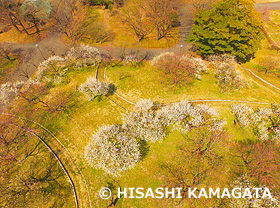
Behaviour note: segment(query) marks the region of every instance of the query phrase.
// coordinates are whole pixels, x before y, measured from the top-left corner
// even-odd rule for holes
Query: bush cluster
[[[86,45],[82,45],[75,48],[71,48],[67,53],[65,57],[56,56],[52,56],[48,59],[42,62],[38,67],[36,74],[36,79],[40,81],[44,81],[57,84],[68,81],[67,73],[72,70],[76,70],[85,66],[95,65],[100,62],[101,56],[97,48]]]
[[[271,108],[260,108],[254,109],[244,104],[239,104],[241,105],[234,105],[231,107],[231,111],[235,114],[236,119],[240,125],[247,128],[251,128],[256,136],[260,139],[263,140],[274,139],[279,142],[280,136],[280,108],[276,106],[272,106]]]
[[[151,100],[140,100],[136,105],[134,112],[130,112],[123,114],[122,125],[103,126],[92,136],[92,140],[87,147],[85,157],[93,167],[102,169],[107,173],[113,175],[117,175],[121,172],[130,168],[133,167],[140,158],[140,143],[143,141],[149,144],[154,142],[161,141],[167,134],[169,128],[180,131],[185,134],[194,129],[202,127],[207,129],[211,132],[217,132],[222,131],[223,121],[217,119],[217,113],[212,109],[205,105],[194,105],[185,100],[170,106],[160,108],[154,104]]]
[[[207,71],[208,69],[206,65],[203,60],[199,58],[195,58],[188,55],[178,55],[173,53],[167,52],[168,53],[163,53],[158,56],[155,57],[151,62],[152,65],[155,66],[160,73],[161,73],[162,80],[168,84],[175,85],[182,85],[190,83],[194,78],[201,79],[201,75],[202,73]]]
[[[79,91],[80,91],[86,96],[89,101],[92,101],[95,97],[103,95],[107,95],[109,91],[109,85],[103,82],[98,82],[95,77],[91,77],[87,79],[87,81],[79,86]]]

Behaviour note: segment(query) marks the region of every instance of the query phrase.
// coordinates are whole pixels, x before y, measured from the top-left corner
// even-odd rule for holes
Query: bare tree
[[[48,1],[33,1],[11,0],[0,0],[1,18],[1,23],[5,25],[11,25],[20,32],[25,32],[27,35],[38,34],[42,31],[42,26],[47,25],[45,20],[49,18],[50,10],[51,12],[51,7]],[[34,31],[35,28],[35,33]]]
[[[10,46],[7,46],[3,44],[0,44],[0,57],[6,59],[10,61],[12,60],[11,56],[12,50]]]
[[[150,21],[148,15],[147,17],[146,12],[147,8],[146,5],[137,0],[133,0],[132,4],[127,4],[123,7],[122,12],[120,17],[123,22],[128,24],[133,31],[137,37],[139,41],[141,41],[147,38],[152,32],[154,28]]]
[[[147,8],[147,16],[149,16],[150,17],[155,29],[156,29],[157,36],[157,40],[159,40],[163,38],[168,37],[172,31],[174,27],[178,26],[178,16],[177,12],[176,1],[172,0],[146,0]]]
[[[75,0],[61,0],[57,8],[57,10],[54,15],[53,13],[53,17],[55,20],[54,29],[55,31],[63,34],[73,42],[75,42],[85,36],[85,33],[83,29],[85,25],[82,24],[82,23],[84,19],[84,15],[82,11],[82,5],[79,1]]]
[[[199,207],[208,200],[206,199],[197,201],[188,197],[188,189],[203,186],[207,186],[208,183],[212,185],[218,183],[217,179],[217,175],[223,171],[223,167],[222,158],[226,150],[225,146],[222,145],[226,135],[222,132],[216,132],[210,131],[206,128],[200,128],[195,130],[195,134],[192,136],[183,135],[185,139],[183,145],[178,146],[177,151],[169,157],[173,159],[163,162],[165,163],[160,163],[161,172],[163,176],[163,185],[174,187],[178,187],[182,188],[182,199],[178,202],[183,204],[187,207]],[[211,200],[212,205],[218,202]]]
[[[265,56],[259,58],[259,62],[258,62],[261,67],[265,70],[265,74],[269,73],[267,72],[272,72],[279,67],[279,62],[277,57]]]
[[[11,25],[17,30],[20,32],[24,31],[25,33],[29,35],[29,33],[27,30],[27,26],[25,26],[25,22],[23,18],[22,13],[20,10],[20,1],[18,0],[1,0],[0,3],[1,14],[0,15],[0,22],[5,25]]]

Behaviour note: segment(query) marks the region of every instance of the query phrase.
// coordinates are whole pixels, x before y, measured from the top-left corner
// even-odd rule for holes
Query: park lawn
[[[269,43],[266,38],[262,40],[261,48],[256,52],[255,56],[256,57],[249,62],[243,65],[243,66],[250,69],[257,75],[263,79],[269,82],[277,87],[280,87],[280,64],[279,62],[279,67],[273,71],[266,74],[265,73],[264,69],[260,66],[258,60],[259,62],[260,57],[273,57],[276,59],[280,60],[280,52],[277,53],[277,51],[271,48]],[[279,45],[280,45],[280,37],[279,39],[280,30],[280,10],[270,11],[271,17],[271,21],[275,23],[279,24],[279,26],[274,25],[270,24],[266,24],[266,27],[271,36],[275,42]]]
[[[46,119],[43,124],[54,131],[63,144],[67,147],[76,162],[83,172],[88,183],[91,199],[94,207],[103,207],[108,206],[108,201],[99,199],[98,193],[101,188],[107,186],[111,183],[116,185],[116,181],[123,187],[137,187],[152,188],[164,186],[159,163],[172,160],[171,154],[176,153],[176,147],[181,144],[184,140],[180,134],[175,132],[171,133],[161,142],[157,142],[149,145],[149,151],[145,158],[137,164],[133,169],[126,171],[120,176],[115,178],[107,175],[101,170],[95,169],[89,166],[84,157],[85,148],[89,141],[92,134],[102,125],[121,124],[121,114],[126,112],[104,96],[101,100],[95,100],[90,102],[86,100],[82,93],[78,93],[76,99],[78,100],[77,105],[51,122]],[[135,68],[129,65],[114,67],[108,67],[106,71],[106,81],[115,85],[117,93],[129,100],[135,102],[142,98],[148,99],[149,98],[153,101],[161,103],[170,103],[177,102],[183,99],[192,100],[218,99],[227,100],[239,100],[280,104],[280,97],[278,92],[253,78],[245,71],[238,69],[250,83],[250,87],[226,93],[221,93],[217,85],[217,80],[212,70],[202,76],[202,81],[195,80],[188,85],[177,88],[172,87],[161,82],[158,74],[147,62],[143,66]],[[212,102],[208,104],[218,111],[221,118],[226,121],[226,127],[228,134],[232,135],[232,140],[246,140],[253,137],[253,132],[234,125],[234,116],[229,110],[230,105],[238,103],[226,102]],[[70,83],[63,85],[59,85],[51,89],[49,96],[55,99],[59,99],[55,96],[57,90],[65,91],[74,90],[90,76],[95,76],[95,67],[77,71],[70,72],[69,76],[71,79]],[[160,200],[140,199],[120,199],[115,207],[169,207]],[[133,110],[133,105],[127,103],[119,98],[115,95],[111,95],[110,98],[126,109]],[[257,53],[274,53],[266,47],[263,51]],[[256,107],[269,107],[269,105],[247,104]],[[78,191],[80,191],[81,181],[74,181],[79,187]],[[87,196],[82,194],[83,201],[87,201]],[[276,83],[278,78],[274,77]]]
[[[270,19],[271,21],[273,23],[267,23],[265,25],[267,29],[269,32],[269,33],[274,41],[279,45],[280,45],[280,39],[279,35],[280,31],[280,11],[278,10],[272,10],[274,11],[270,11]],[[276,24],[271,24],[274,23]]]
[[[17,67],[19,63],[19,61],[17,57],[13,56],[10,56],[11,60],[5,59],[0,60],[0,84],[2,84],[6,83],[9,79],[10,78],[9,76]]]
[[[176,151],[176,146],[182,142],[182,137],[177,133],[171,133],[161,142],[150,144],[149,152],[143,161],[139,162],[133,169],[125,172],[119,177],[115,178],[105,175],[103,171],[94,169],[87,164],[84,157],[85,148],[89,141],[92,134],[97,130],[100,125],[121,124],[121,114],[126,112],[103,96],[101,100],[95,100],[91,102],[87,101],[84,96],[80,93],[77,98],[79,101],[75,107],[69,111],[68,115],[62,115],[51,123],[53,129],[59,129],[58,137],[66,146],[82,170],[88,182],[91,196],[94,206],[99,207],[106,206],[108,202],[99,198],[98,193],[99,189],[117,180],[122,187],[157,187],[163,185],[161,180],[159,162],[170,159],[168,156]],[[251,80],[251,87],[224,94],[220,92],[216,83],[217,81],[211,69],[209,73],[202,76],[202,81],[196,80],[189,85],[176,89],[161,83],[158,79],[158,74],[147,63],[142,67],[134,68],[130,66],[125,66],[110,68],[107,69],[107,81],[115,85],[119,94],[136,103],[141,98],[150,98],[154,101],[164,103],[176,102],[185,99],[191,100],[204,99],[217,99],[244,100],[257,102],[280,103],[279,93],[277,93],[268,88],[262,86],[259,82],[255,82],[248,77],[246,73],[242,74],[249,80]],[[233,140],[244,140],[252,137],[253,133],[238,126],[234,126],[234,115],[230,113],[229,108],[233,103],[224,103],[214,102],[209,105],[218,111],[221,117],[227,122],[226,127],[231,135]],[[95,76],[95,68],[68,73],[71,78],[71,82],[63,86],[57,86],[50,90],[50,95],[56,100],[55,94],[56,90],[64,90],[75,89],[90,76]],[[135,199],[122,199],[117,203],[117,207],[155,207],[159,201],[146,199],[139,200]],[[123,107],[127,109],[133,110],[133,106],[114,96],[108,96]],[[255,107],[268,107],[269,105],[248,104]],[[120,75],[123,73],[129,76],[120,80]],[[44,125],[50,125],[47,119]]]
[[[249,77],[245,73],[244,75],[251,86],[231,92],[225,93],[221,93],[217,85],[217,79],[212,71],[202,76],[202,81],[196,80],[184,87],[174,88],[163,83],[159,80],[160,74],[147,64],[143,67],[139,68],[133,68],[126,66],[110,68],[107,69],[106,78],[108,83],[113,83],[117,88],[117,92],[130,101],[136,102],[142,98],[146,99],[151,98],[152,101],[163,103],[170,103],[177,102],[183,99],[192,100],[222,99],[225,100],[240,100],[258,102],[279,102],[280,98],[276,92],[270,93],[268,94],[266,89],[262,84],[256,83]],[[125,73],[128,77],[120,80],[120,75]]]
[[[254,73],[261,78],[270,83],[274,85],[279,88],[280,88],[280,75],[277,73],[280,73],[280,72],[276,73],[269,73],[265,74],[264,70],[262,70],[260,66],[256,64],[252,63],[247,63],[243,66],[250,69],[251,69],[253,73]]]

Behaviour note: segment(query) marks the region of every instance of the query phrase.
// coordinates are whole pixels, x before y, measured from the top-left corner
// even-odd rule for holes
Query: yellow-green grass
[[[51,168],[52,174],[60,177],[55,179],[58,184],[66,188],[59,190],[59,193],[70,197],[66,198],[58,199],[66,202],[64,207],[70,208],[75,206],[75,201],[73,195],[72,189],[67,177],[64,172],[61,168],[59,164],[54,162],[50,162],[56,160],[44,144],[39,141],[37,137],[29,133],[27,133],[25,137],[24,143],[19,146],[17,154],[21,157],[18,158],[18,164],[12,167],[13,169],[11,172],[10,178],[14,180],[10,182],[14,187],[13,183],[17,184],[21,184],[23,182],[19,179],[25,180],[24,176],[29,177],[28,173],[29,174],[36,178],[44,178],[41,176],[45,176],[48,169],[51,163],[53,164]],[[20,196],[26,200],[19,200],[17,205],[17,207],[24,206],[33,207],[51,207],[52,205],[57,203],[57,196],[52,192],[51,187],[47,187],[47,182],[41,181],[39,187],[33,187],[36,189],[27,196]],[[46,196],[39,194],[35,191],[38,188],[45,188],[45,192]],[[44,136],[44,137],[40,136],[53,148],[54,148],[50,139]],[[55,183],[51,181],[54,178],[49,178],[50,182]],[[34,153],[30,151],[34,149]],[[19,202],[24,202],[21,205]],[[35,166],[36,163],[39,167]]]
[[[9,79],[9,75],[15,70],[18,65],[19,61],[18,61],[17,57],[13,56],[10,56],[11,60],[5,59],[5,58],[1,60],[0,61],[0,84],[2,84],[8,81]]]
[[[269,22],[265,25],[271,36],[275,42],[279,45],[280,45],[280,39],[279,35],[280,31],[280,11],[278,10],[273,10],[275,11],[270,11],[270,19],[272,23]],[[274,23],[276,24],[273,24]]]
[[[252,62],[253,63],[248,63],[243,65],[243,66],[248,68],[252,70],[251,71],[261,78],[279,88],[280,88],[280,74],[270,73],[265,74],[265,72],[259,65],[255,64]]]
[[[111,68],[107,69],[107,78],[109,83],[113,83],[117,88],[117,92],[129,100],[135,102],[142,98],[146,99],[150,97],[153,101],[165,103],[170,103],[179,101],[183,99],[191,100],[208,99],[240,100],[259,102],[280,102],[280,97],[276,92],[272,93],[268,93],[266,88],[260,83],[255,83],[249,77],[245,77],[251,86],[233,92],[225,93],[221,93],[217,83],[214,73],[210,71],[209,73],[202,76],[202,81],[196,80],[185,86],[175,89],[171,86],[163,83],[160,79],[160,74],[154,69],[147,64],[143,67],[139,68],[132,68],[128,66]],[[119,76],[123,73],[130,77],[119,80]]]
[[[261,57],[274,58],[280,60],[280,52],[277,53],[277,51],[271,48],[271,47],[267,39],[263,39],[261,45],[261,47],[254,56],[256,57],[249,62],[245,64],[243,64],[244,67],[249,68],[257,75],[263,79],[269,82],[277,87],[280,87],[280,64],[279,62],[278,68],[271,72],[270,69],[267,74],[265,74],[265,70],[259,65],[259,61]],[[270,34],[275,42],[279,45],[280,45],[280,37],[279,39],[280,31],[280,10],[275,10],[277,11],[272,11],[270,12],[271,16],[271,21],[275,23],[279,24],[279,26],[267,23],[266,26],[267,29]]]
[[[145,66],[138,68],[127,66],[111,68],[107,68],[107,79],[109,83],[113,83],[117,88],[117,92],[132,101],[136,102],[141,98],[150,98],[155,101],[166,103],[175,102],[184,99],[192,100],[197,99],[219,99],[242,100],[261,102],[269,102],[280,103],[279,93],[274,92],[270,89],[262,86],[261,83],[251,80],[251,87],[224,94],[220,92],[217,84],[217,80],[212,71],[202,76],[202,81],[195,80],[192,84],[176,90],[161,83],[158,79],[158,73],[151,67],[147,63]],[[88,165],[84,158],[84,152],[92,134],[97,130],[99,125],[121,123],[121,114],[126,112],[104,97],[100,101],[96,100],[88,102],[81,92],[78,98],[79,102],[77,107],[71,110],[69,116],[61,115],[52,125],[59,129],[58,137],[68,148],[70,152],[81,168],[88,182],[90,193],[94,207],[101,207],[107,205],[108,202],[100,199],[98,195],[99,188],[107,186],[107,182],[113,182],[112,177],[105,175],[103,171],[94,169]],[[160,170],[158,163],[161,161],[168,160],[169,155],[175,151],[178,144],[184,140],[178,133],[172,133],[162,142],[151,144],[149,154],[131,170],[124,172],[121,177],[116,178],[122,187],[157,187],[162,185],[161,181]],[[234,126],[234,115],[230,113],[229,106],[234,103],[213,103],[208,104],[219,112],[221,117],[227,122],[226,127],[234,140],[242,140],[251,138],[253,134],[249,130],[245,130],[238,126]],[[90,68],[83,71],[70,73],[71,81],[68,85],[58,86],[51,90],[50,96],[53,96],[57,90],[66,91],[70,89],[75,89],[90,76],[95,76],[95,68]],[[155,200],[143,199],[139,200],[133,199],[122,199],[117,203],[117,207],[156,207],[159,201]],[[133,109],[132,105],[128,104],[114,96],[109,97],[124,107],[129,109]],[[119,81],[119,75],[123,72],[130,76]],[[243,75],[249,80],[248,76],[245,72]],[[254,107],[265,106],[255,104]],[[48,122],[46,119],[45,123],[47,126]],[[83,195],[85,201],[87,196]]]

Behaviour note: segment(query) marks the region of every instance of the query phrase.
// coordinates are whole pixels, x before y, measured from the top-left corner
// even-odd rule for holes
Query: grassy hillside
[[[150,144],[147,156],[132,169],[123,173],[120,177],[111,178],[111,176],[105,175],[103,171],[95,169],[89,166],[84,157],[85,148],[88,143],[92,134],[102,125],[121,124],[121,114],[126,112],[105,97],[100,100],[96,99],[90,102],[79,92],[75,97],[75,105],[68,110],[60,113],[56,116],[51,114],[49,116],[45,113],[35,119],[53,131],[61,141],[68,149],[82,170],[88,183],[90,193],[94,206],[98,207],[102,207],[109,203],[105,200],[101,200],[97,194],[101,187],[107,186],[111,183],[118,187],[117,182],[122,187],[155,187],[162,186],[163,182],[161,176],[162,170],[159,164],[170,161],[169,155],[176,154],[178,145],[184,144],[185,140],[183,136],[175,132],[170,134],[161,142]],[[149,64],[145,62],[144,66],[135,68],[128,66],[108,67],[106,71],[106,79],[108,83],[114,84],[117,89],[116,92],[131,101],[136,102],[141,98],[149,98],[153,101],[163,103],[170,103],[179,101],[183,99],[192,100],[209,99],[238,100],[267,103],[273,103],[280,104],[280,97],[278,92],[264,85],[256,79],[251,78],[247,72],[240,69],[239,70],[250,84],[250,87],[227,93],[221,93],[217,85],[217,80],[212,70],[202,76],[202,81],[196,80],[186,86],[175,88],[161,83],[158,79],[159,75]],[[227,122],[226,127],[233,140],[246,140],[253,136],[252,132],[234,125],[234,116],[229,109],[230,105],[235,104],[235,102],[204,102],[219,111],[219,117],[223,119]],[[69,90],[73,91],[90,76],[95,76],[95,67],[91,67],[75,72],[70,72],[69,76],[71,80],[68,84],[61,84],[52,88],[48,94],[49,99],[57,99],[56,94],[58,91],[67,93]],[[146,199],[139,200],[135,199],[122,199],[117,203],[117,207],[167,207],[166,201],[161,201]],[[126,109],[133,110],[133,105],[127,103],[116,96],[116,94],[108,97]],[[256,107],[269,107],[269,105],[257,104],[247,104]],[[104,67],[98,73],[103,74]],[[219,180],[224,180],[225,174]],[[206,207],[201,205],[197,205],[197,207]],[[127,78],[119,78],[124,75]],[[86,201],[86,195],[83,199]]]

